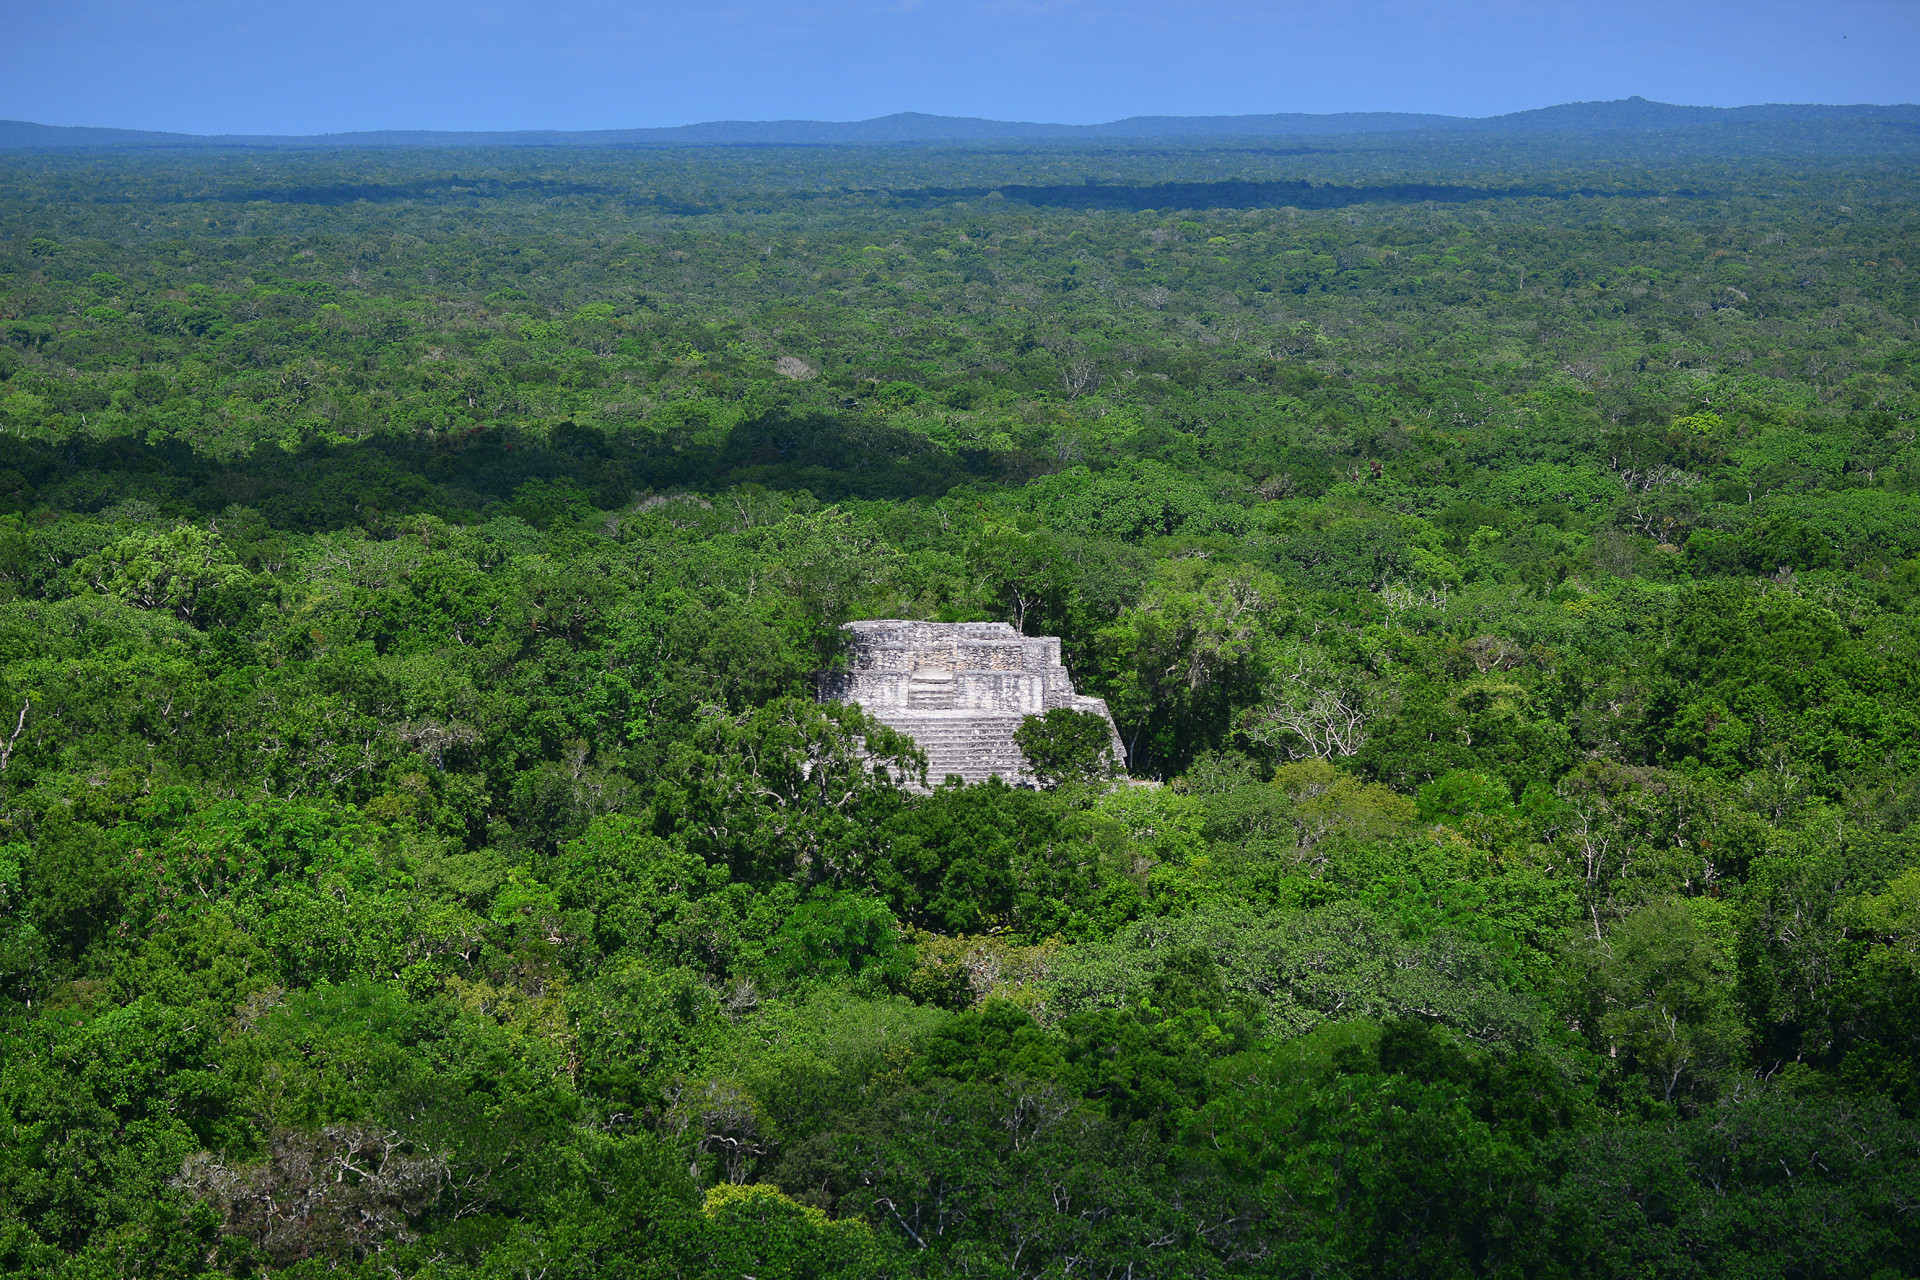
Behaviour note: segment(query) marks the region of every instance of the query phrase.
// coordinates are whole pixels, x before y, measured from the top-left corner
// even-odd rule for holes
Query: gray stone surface
[[[849,622],[849,666],[820,674],[820,700],[857,703],[881,723],[912,736],[928,758],[928,781],[937,784],[950,774],[976,784],[996,774],[1009,783],[1026,786],[1034,781],[1013,736],[1024,716],[1062,707],[1096,713],[1109,723],[1116,760],[1125,760],[1123,746],[1104,700],[1077,694],[1061,661],[1058,638],[1022,636],[1006,623],[938,623],[895,620]]]

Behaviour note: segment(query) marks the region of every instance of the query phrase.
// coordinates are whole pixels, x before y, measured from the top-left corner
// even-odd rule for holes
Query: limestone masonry
[[[927,781],[936,785],[953,773],[972,785],[996,774],[1011,784],[1031,784],[1032,777],[1013,735],[1024,716],[1062,707],[1098,714],[1109,724],[1116,760],[1125,760],[1122,744],[1104,700],[1077,694],[1061,661],[1059,638],[1022,636],[1006,623],[943,623],[879,620],[850,623],[849,667],[821,673],[819,688],[821,701],[857,703],[877,720],[912,737],[928,757]]]

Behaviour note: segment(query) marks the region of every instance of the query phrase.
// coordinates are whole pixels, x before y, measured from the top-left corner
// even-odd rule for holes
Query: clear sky
[[[861,119],[902,110],[1084,124],[1132,115],[1399,110],[1482,116],[1563,102],[1633,96],[1690,104],[1920,102],[1920,0],[1188,0],[677,0],[0,0],[0,118],[201,132],[307,133],[386,128],[504,129],[641,127],[723,119]]]

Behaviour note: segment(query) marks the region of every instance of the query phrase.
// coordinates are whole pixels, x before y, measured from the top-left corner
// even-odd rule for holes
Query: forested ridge
[[[1627,137],[1379,136],[912,147],[0,154],[0,1274],[41,1277],[1890,1277],[1920,1273],[1920,251],[1911,126],[1843,120],[1701,126]],[[875,618],[1002,621],[1060,639],[1077,688],[1112,706],[1132,786],[1029,727],[1048,788],[915,782],[913,744],[814,694],[816,673],[845,660],[842,622]]]

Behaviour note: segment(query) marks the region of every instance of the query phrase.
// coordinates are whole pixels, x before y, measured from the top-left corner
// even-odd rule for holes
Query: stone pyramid
[[[1110,729],[1115,760],[1125,760],[1123,745],[1104,700],[1077,694],[1061,661],[1059,638],[1023,636],[1006,623],[939,623],[898,620],[849,622],[849,666],[820,674],[820,700],[855,704],[883,723],[912,737],[928,757],[928,781],[936,785],[952,774],[973,785],[995,775],[1013,785],[1030,785],[1035,781],[1013,736],[1024,716],[1062,707],[1101,715]]]

